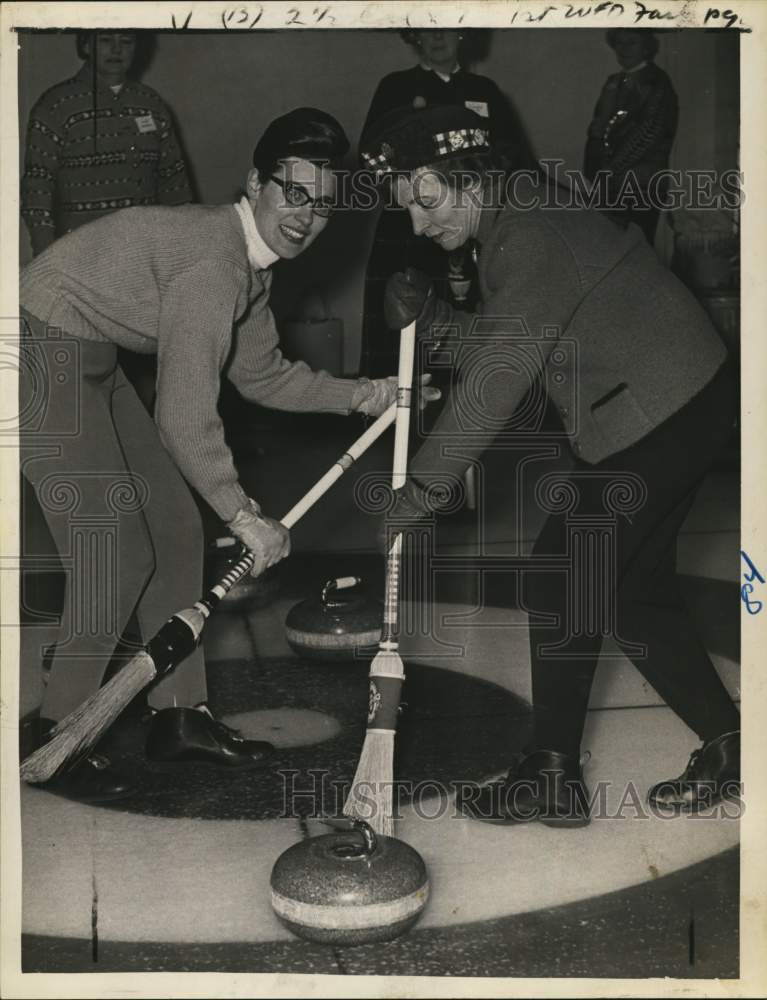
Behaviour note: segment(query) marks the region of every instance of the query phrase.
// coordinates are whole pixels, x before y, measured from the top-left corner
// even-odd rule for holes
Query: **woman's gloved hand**
[[[396,402],[398,381],[397,376],[391,376],[386,378],[369,380],[361,377],[352,399],[352,407],[355,411],[376,418],[385,412],[392,403]],[[420,389],[417,393],[418,407],[422,410],[431,402],[441,398],[441,390],[428,385],[432,377],[428,373],[421,376],[420,381]]]
[[[405,272],[396,272],[389,277],[386,284],[384,296],[384,314],[386,325],[392,330],[401,329],[416,321],[416,333],[420,336],[429,334],[437,316],[439,302],[431,279],[428,275],[409,266]]]
[[[262,514],[259,505],[251,499],[246,507],[241,509],[227,525],[230,530],[256,558],[251,573],[256,578],[266,569],[289,555],[291,546],[289,530],[278,521]]]

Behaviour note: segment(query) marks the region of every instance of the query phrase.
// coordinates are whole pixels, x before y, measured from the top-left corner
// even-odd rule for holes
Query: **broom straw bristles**
[[[393,730],[367,730],[352,788],[342,810],[346,816],[366,821],[371,826],[376,834],[390,836],[393,831],[393,754],[395,734]]]
[[[393,768],[394,730],[367,729],[365,738],[350,792],[342,810],[345,815],[368,822],[375,833],[389,836],[393,831]],[[380,649],[373,660],[369,673],[371,679],[377,676],[404,678],[404,670],[401,658],[395,650]]]
[[[143,649],[106,684],[82,703],[66,718],[65,723],[55,727],[52,731],[50,740],[22,762],[20,769],[21,778],[28,783],[39,783],[49,780],[68,761],[77,757],[80,752],[93,746],[120,714],[128,703],[153,680],[157,672],[152,657]]]

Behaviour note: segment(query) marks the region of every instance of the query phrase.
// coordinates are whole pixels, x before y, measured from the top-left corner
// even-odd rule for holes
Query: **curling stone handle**
[[[358,819],[353,819],[353,828],[362,835],[364,843],[366,856],[370,857],[377,849],[377,838],[371,826],[365,821]]]
[[[213,543],[213,547],[217,549],[229,548],[239,544],[236,538],[229,536],[221,536],[223,537],[216,538]]]
[[[323,604],[327,603],[328,598],[335,592],[339,590],[353,588],[361,583],[361,578],[354,576],[348,576],[328,580],[322,588],[321,599]]]

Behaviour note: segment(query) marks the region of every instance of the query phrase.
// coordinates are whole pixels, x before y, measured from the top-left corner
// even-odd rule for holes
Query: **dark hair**
[[[492,30],[484,28],[471,28],[467,29],[443,29],[460,31],[461,37],[459,41],[459,61],[471,63],[485,59],[489,52]],[[420,46],[418,36],[420,31],[433,29],[404,29],[397,31],[404,42],[420,51]]]
[[[648,59],[654,59],[659,50],[660,44],[657,36],[652,29],[630,28],[612,28],[607,31],[605,36],[607,44],[615,50],[619,33],[626,33],[639,36],[642,42],[645,56]]]
[[[102,29],[98,30],[78,31],[76,35],[76,50],[79,58],[85,61],[93,54],[93,44],[97,35],[102,34],[122,34],[134,36],[135,41],[135,53],[129,71],[129,75],[134,78],[139,78],[146,69],[153,58],[156,46],[156,40],[154,32],[140,30],[110,31]]]
[[[254,150],[253,161],[261,181],[265,182],[274,171],[281,160],[294,157],[325,165],[336,166],[349,149],[349,142],[340,123],[330,114],[314,108],[302,107],[293,110],[271,122],[262,135]]]

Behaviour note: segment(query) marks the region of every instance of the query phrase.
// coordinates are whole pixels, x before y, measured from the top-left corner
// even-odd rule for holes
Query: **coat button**
[[[567,407],[560,407],[559,411],[561,416],[563,417],[567,417],[568,416],[570,411]]]

